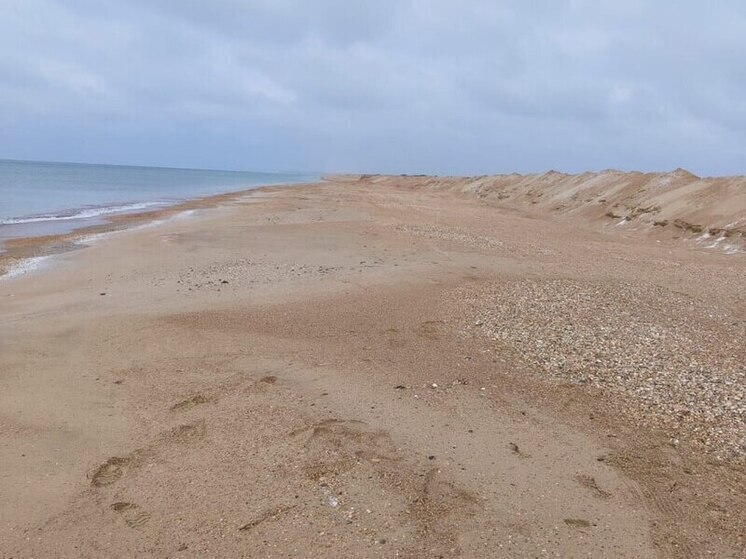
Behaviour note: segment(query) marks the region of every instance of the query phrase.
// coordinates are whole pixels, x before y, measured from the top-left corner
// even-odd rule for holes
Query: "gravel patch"
[[[496,352],[512,352],[540,376],[595,387],[621,396],[622,412],[641,425],[663,428],[670,432],[673,444],[678,444],[680,436],[703,445],[721,459],[744,460],[746,454],[746,322],[734,316],[726,308],[708,305],[655,285],[620,282],[589,283],[572,280],[524,280],[467,289],[462,294],[471,309],[471,328],[488,337]]]

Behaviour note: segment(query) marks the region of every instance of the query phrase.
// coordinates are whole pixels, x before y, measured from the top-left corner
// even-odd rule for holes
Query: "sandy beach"
[[[742,178],[709,182],[679,170],[671,174],[620,179],[619,174],[450,179],[419,177],[338,176],[317,184],[268,188],[199,201],[59,238],[10,243],[0,266],[7,271],[22,258],[49,256],[41,269],[0,281],[0,554],[2,558],[72,557],[742,557],[746,549],[746,441],[746,255],[743,251],[746,204]],[[82,235],[105,235],[80,243]]]

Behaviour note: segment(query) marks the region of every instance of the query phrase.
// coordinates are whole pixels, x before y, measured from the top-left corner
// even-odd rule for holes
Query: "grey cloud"
[[[746,65],[746,7],[738,1],[655,3],[643,1],[441,1],[245,0],[132,0],[113,3],[100,0],[5,0],[0,11],[0,157],[87,160],[187,166],[399,172],[471,173],[608,168],[666,169],[682,165],[702,174],[743,173],[746,117]]]

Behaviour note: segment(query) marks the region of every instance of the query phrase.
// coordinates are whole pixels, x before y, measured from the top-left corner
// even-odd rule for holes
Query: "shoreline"
[[[697,177],[681,169],[668,173],[641,173],[610,171],[572,175],[551,171],[542,174],[518,175],[492,175],[469,177],[413,175],[341,174],[322,174],[317,181],[268,185],[192,198],[154,209],[101,217],[102,223],[81,226],[66,233],[10,238],[0,244],[0,281],[8,279],[7,274],[16,268],[21,276],[24,262],[34,258],[45,258],[82,247],[79,241],[82,236],[115,232],[161,219],[168,219],[184,211],[211,208],[254,192],[328,182],[337,183],[351,182],[374,187],[392,187],[437,192],[449,192],[455,195],[473,197],[483,203],[499,208],[525,209],[545,216],[554,215],[561,219],[580,220],[586,225],[596,224],[611,235],[626,235],[652,238],[658,242],[678,240],[688,244],[695,250],[718,252],[731,257],[746,254],[746,209],[739,204],[729,209],[730,217],[701,210],[696,219],[704,223],[708,220],[717,226],[693,223],[677,217],[666,208],[648,201],[646,206],[639,198],[648,185],[662,180],[667,188],[692,190],[693,182],[706,194],[707,204],[713,206],[712,188],[732,189],[734,181],[740,185],[744,177]],[[595,183],[586,195],[605,204],[598,209],[583,205],[562,203],[551,208],[547,203],[556,198],[556,188],[562,189],[567,181],[577,190],[576,180]],[[607,200],[603,188],[595,184],[605,177],[617,182],[630,179],[635,181]],[[524,181],[539,181],[550,195],[543,199],[522,185]]]
[[[253,193],[269,192],[275,189],[315,184],[324,181],[320,181],[266,185],[235,191],[192,198],[153,209],[128,213],[111,215],[102,217],[103,222],[79,227],[65,233],[46,235],[17,237],[9,238],[0,245],[0,281],[11,279],[28,273],[22,269],[29,260],[39,259],[38,262],[66,252],[85,248],[84,238],[124,231],[162,220],[171,219],[185,212],[213,208],[249,196]]]

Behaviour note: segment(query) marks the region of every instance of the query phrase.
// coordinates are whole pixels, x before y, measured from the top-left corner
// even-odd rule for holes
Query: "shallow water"
[[[135,212],[156,208],[192,198],[253,188],[266,185],[305,182],[319,179],[316,175],[163,168],[6,160],[0,160],[0,241],[10,238],[64,233],[83,226],[96,224],[109,215]]]

